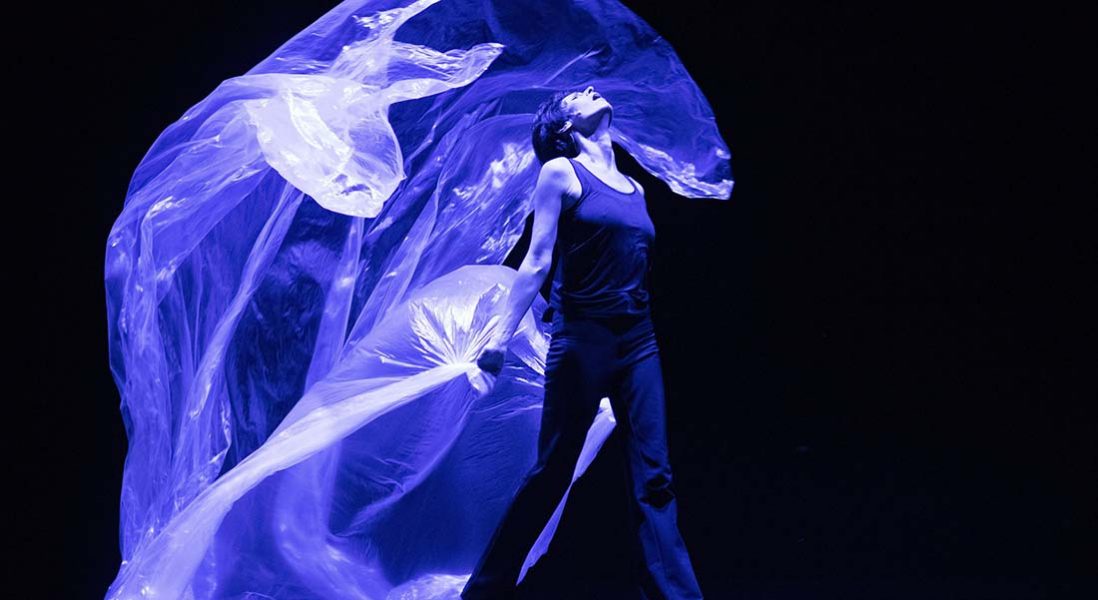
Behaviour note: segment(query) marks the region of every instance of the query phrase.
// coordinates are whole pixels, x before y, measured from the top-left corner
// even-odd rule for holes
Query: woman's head
[[[591,85],[581,91],[558,91],[554,93],[539,106],[536,112],[532,134],[532,142],[539,161],[543,163],[560,156],[573,157],[579,154],[579,148],[574,137],[575,132],[593,132],[600,119],[607,118],[607,126],[612,116],[612,106],[595,91]]]

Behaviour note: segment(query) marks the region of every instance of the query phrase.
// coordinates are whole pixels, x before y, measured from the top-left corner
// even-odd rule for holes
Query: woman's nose
[[[593,84],[592,86],[588,86],[584,91],[584,94],[590,95],[590,94],[593,90]]]

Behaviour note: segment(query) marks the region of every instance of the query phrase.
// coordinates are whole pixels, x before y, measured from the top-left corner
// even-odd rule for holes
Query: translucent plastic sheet
[[[643,166],[685,197],[727,198],[731,190],[729,155],[704,98],[664,39],[617,2],[435,0],[415,2],[345,1],[244,75],[227,80],[162,133],[138,167],[106,247],[105,271],[111,363],[129,441],[122,488],[120,538],[123,562],[107,598],[455,598],[535,454],[548,337],[539,318],[546,305],[540,296],[523,320],[498,380],[476,368],[475,358],[498,324],[499,305],[515,274],[501,264],[522,233],[538,168],[529,139],[533,109],[552,91],[593,85],[614,104],[613,135]],[[614,425],[605,399],[575,475],[583,473]],[[546,551],[559,510],[526,558],[526,569]]]

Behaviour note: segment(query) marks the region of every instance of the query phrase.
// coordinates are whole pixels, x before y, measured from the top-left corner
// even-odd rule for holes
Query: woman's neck
[[[608,118],[602,118],[595,129],[589,136],[581,135],[576,136],[577,143],[581,155],[585,155],[585,162],[606,171],[614,171],[616,167]]]

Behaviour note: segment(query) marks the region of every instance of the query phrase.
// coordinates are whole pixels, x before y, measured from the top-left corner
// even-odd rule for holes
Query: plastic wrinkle
[[[535,461],[548,338],[540,295],[519,325],[499,377],[479,370],[475,360],[497,328],[516,271],[501,265],[523,233],[540,165],[529,142],[533,111],[549,93],[594,85],[614,106],[612,134],[642,166],[684,198],[728,198],[732,188],[729,154],[706,100],[666,41],[619,2],[601,0],[348,0],[331,9],[248,72],[225,81],[160,134],[134,172],[124,203],[107,240],[104,266],[110,358],[129,444],[120,498],[122,562],[107,599],[393,599],[456,598],[520,481]],[[608,400],[603,399],[573,477],[582,475],[615,425]],[[567,498],[567,493],[524,561],[523,574],[546,552]]]

